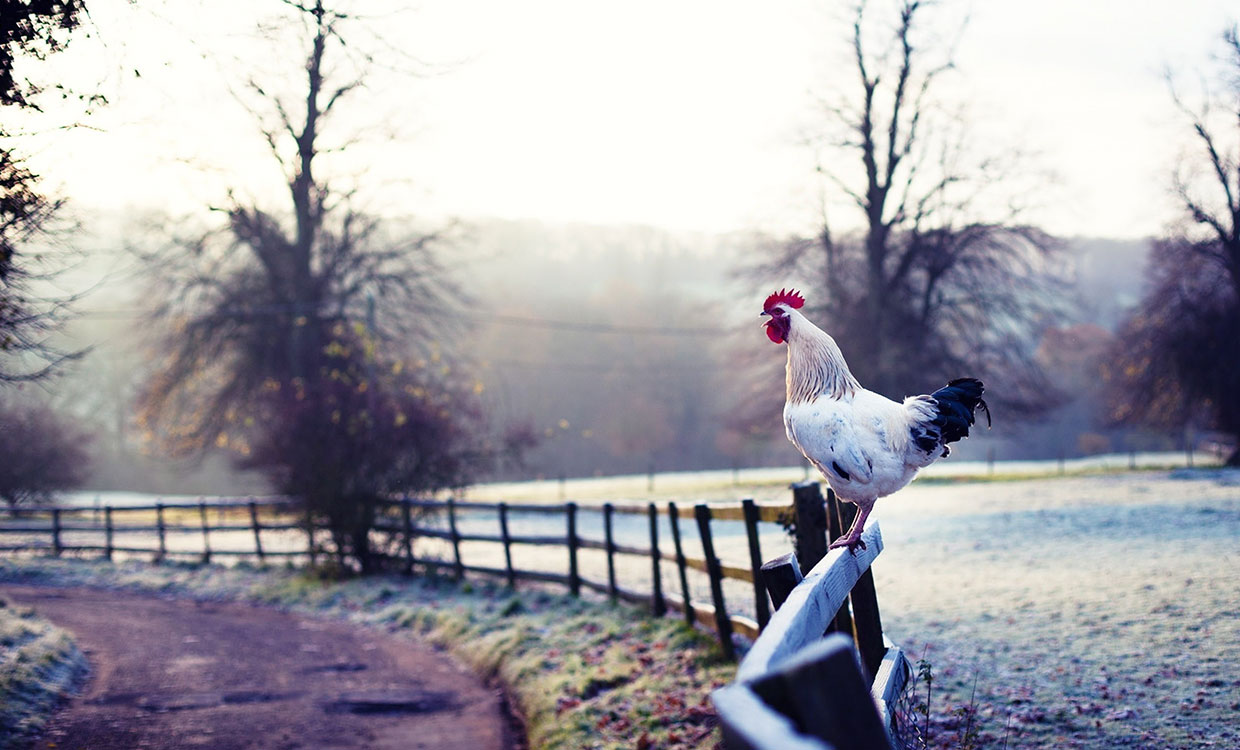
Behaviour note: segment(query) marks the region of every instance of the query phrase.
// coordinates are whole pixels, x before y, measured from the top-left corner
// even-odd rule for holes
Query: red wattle
[[[773,322],[768,322],[765,327],[766,333],[769,339],[776,344],[784,343],[784,340],[780,333],[772,323]]]

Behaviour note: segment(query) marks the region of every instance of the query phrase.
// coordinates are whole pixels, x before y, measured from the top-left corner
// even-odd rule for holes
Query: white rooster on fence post
[[[761,315],[769,317],[764,326],[772,342],[787,345],[786,398],[783,416],[788,438],[822,474],[840,499],[853,503],[859,508],[854,522],[845,535],[831,543],[829,548],[865,546],[860,537],[876,499],[892,494],[907,485],[921,469],[951,452],[948,444],[967,437],[977,409],[985,410],[989,428],[990,418],[981,381],[973,378],[957,378],[930,395],[909,396],[901,404],[862,387],[851,372],[835,340],[798,312],[806,300],[796,291],[782,290],[768,296]]]

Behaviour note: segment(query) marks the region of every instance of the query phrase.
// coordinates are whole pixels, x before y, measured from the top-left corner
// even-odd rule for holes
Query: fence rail
[[[884,549],[879,525],[873,522],[861,536],[865,546],[854,551],[836,549],[816,560],[812,557],[825,549],[827,534],[798,528],[798,553],[773,559],[760,569],[777,610],[739,666],[735,682],[712,693],[728,750],[874,750],[894,747],[900,729],[895,708],[912,672],[902,651],[884,639],[869,567]],[[816,520],[831,534],[850,524],[855,509],[829,496],[825,505],[811,502],[817,493],[817,485],[796,488],[796,502],[806,527],[813,527],[820,506],[824,512]],[[797,557],[805,553],[812,568],[803,578]]]
[[[375,531],[396,540],[394,561],[408,574],[416,567],[461,576],[471,573],[503,578],[510,586],[521,580],[565,585],[575,596],[583,588],[623,601],[647,604],[656,616],[674,610],[688,622],[714,629],[726,654],[734,657],[732,633],[756,638],[771,616],[766,590],[758,573],[761,566],[759,524],[787,524],[794,514],[792,505],[760,504],[751,501],[691,505],[615,503],[584,507],[572,502],[547,505],[404,498],[381,502]],[[312,561],[324,551],[316,537],[327,528],[310,520],[297,500],[279,497],[163,503],[135,506],[64,506],[11,509],[0,515],[0,552],[100,553],[110,560],[115,554],[150,555],[155,561],[187,556],[208,561],[216,557],[307,558]],[[749,564],[722,561],[716,552],[714,525],[718,520],[744,524]],[[513,548],[523,546],[564,548],[565,570],[535,570],[514,565]],[[648,559],[649,590],[638,590],[617,582],[617,559]],[[728,611],[723,581],[748,583],[752,591],[754,617]],[[515,514],[545,517],[542,526],[561,522],[562,532],[515,533],[510,524]],[[645,541],[619,540],[614,528],[618,517],[645,517]],[[580,551],[602,552],[606,561],[606,580],[582,573]],[[502,548],[502,563],[484,564],[461,548],[474,543]],[[690,571],[709,579],[710,601],[695,601],[689,583]],[[579,531],[584,516],[602,516],[602,538]],[[450,546],[449,555],[433,556],[420,549],[419,540],[437,540]],[[685,544],[690,534],[700,542],[702,556],[686,555]],[[669,564],[675,574],[665,589],[663,563]],[[661,538],[661,527],[670,531],[671,539]],[[428,523],[435,518],[446,521],[446,526]],[[493,521],[493,532],[478,527]]]

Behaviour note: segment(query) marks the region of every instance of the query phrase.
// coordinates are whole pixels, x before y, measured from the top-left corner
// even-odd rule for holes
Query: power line
[[[659,336],[715,336],[727,334],[729,329],[714,327],[656,326],[635,326],[584,322],[478,311],[457,313],[481,322],[490,322],[506,325],[608,335]],[[148,315],[146,311],[134,309],[100,309],[78,311],[77,316],[85,318],[120,320],[138,319]],[[297,310],[295,305],[263,305],[238,310],[231,314],[237,317],[251,317],[288,314]],[[412,306],[424,312],[430,311],[430,307]]]

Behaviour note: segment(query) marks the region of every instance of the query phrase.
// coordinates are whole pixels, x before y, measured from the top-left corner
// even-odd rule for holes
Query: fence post
[[[886,651],[872,570],[868,567],[858,579],[850,593],[848,601],[850,607],[841,607],[835,623],[843,633],[854,635],[862,663],[871,680],[876,675]],[[857,512],[855,504],[840,502],[833,492],[829,492],[828,497],[838,515],[841,528],[850,527]],[[851,608],[851,617],[847,611]]]
[[[573,596],[580,596],[580,579],[578,565],[578,540],[576,528],[576,519],[577,505],[574,501],[566,504],[567,528],[567,537],[569,552],[569,583],[570,591]]]
[[[105,558],[110,561],[113,559],[113,539],[114,531],[112,513],[112,507],[107,505],[104,509],[105,517]]]
[[[53,552],[55,556],[59,557],[62,553],[61,532],[61,512],[59,508],[55,508],[52,512],[52,542]]]
[[[695,508],[695,518],[698,526],[711,587],[717,631],[721,646],[727,659],[735,659],[735,651],[732,642],[732,632],[731,623],[726,609],[722,587],[722,570],[714,550],[710,524],[711,514],[709,507],[704,504],[697,504]]]
[[[401,508],[403,532],[404,537],[403,544],[404,559],[403,572],[404,576],[411,576],[413,571],[413,558],[412,543],[413,531],[411,507],[410,501],[408,497],[401,497]]]
[[[507,512],[508,510],[506,502],[500,502],[498,507],[500,528],[504,551],[507,582],[509,588],[515,588],[515,572],[512,561],[511,550],[511,542]]]
[[[464,567],[462,561],[460,547],[460,536],[458,531],[456,515],[455,500],[450,497],[447,502],[450,535],[454,556],[454,565],[455,575],[458,580],[464,577]]]
[[[780,608],[796,585],[802,581],[803,577],[795,553],[788,553],[771,560],[761,566],[761,574],[765,587],[770,593],[771,600],[776,610]]]
[[[305,525],[307,536],[307,552],[311,566],[317,565],[317,552],[315,544],[315,522],[312,510],[307,501],[305,511]]]
[[[157,517],[158,547],[156,562],[162,562],[166,556],[166,535],[164,515],[164,507],[162,502],[156,504]]]
[[[742,507],[748,542],[755,600],[755,611],[760,631],[765,628],[770,618],[770,611],[763,579],[761,575],[762,563],[758,533],[758,508],[752,499],[743,499]]]
[[[826,498],[826,510],[829,532],[828,539],[840,538],[851,525],[856,513],[856,505],[842,503],[832,489],[828,488]],[[839,632],[850,635],[854,635],[854,627],[849,605],[847,600],[839,609],[828,628],[827,632]]]
[[[257,512],[257,507],[255,502],[252,500],[248,503],[256,549],[256,554],[260,562],[264,560],[264,553],[261,542],[260,529]]]
[[[815,481],[808,481],[792,485],[796,519],[796,533],[795,550],[803,570],[811,570],[827,553],[827,516],[819,484]]]
[[[696,621],[696,615],[693,608],[686,572],[687,567],[686,560],[683,550],[679,525],[679,516],[676,504],[669,501],[668,506],[669,519],[673,540],[679,579],[681,584],[682,598],[684,606],[683,613],[686,623],[692,626]]]
[[[608,590],[609,598],[614,602],[617,598],[617,587],[614,555],[615,555],[613,524],[614,505],[609,502],[603,505],[603,512],[605,543],[608,577]]]
[[[666,603],[664,598],[661,580],[661,574],[660,553],[658,541],[658,509],[654,503],[649,503],[648,508],[651,553],[653,590],[652,595],[652,614],[657,617],[663,616],[666,612]]]
[[[199,506],[200,520],[203,537],[203,553],[202,560],[204,564],[209,563],[211,558],[211,551],[209,539],[209,527],[208,516],[205,502],[200,501]]]

